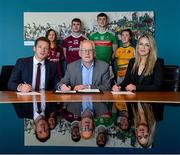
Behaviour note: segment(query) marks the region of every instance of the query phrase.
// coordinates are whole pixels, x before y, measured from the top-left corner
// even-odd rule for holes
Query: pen
[[[116,79],[115,81],[114,79],[114,84],[117,85]]]
[[[29,92],[33,91],[32,90],[32,89],[31,85],[24,81],[24,85],[25,83],[26,87],[29,87]]]
[[[24,84],[30,86],[30,84],[24,81],[23,85]]]

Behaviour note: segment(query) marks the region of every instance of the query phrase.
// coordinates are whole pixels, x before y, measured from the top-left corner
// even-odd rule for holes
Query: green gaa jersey
[[[117,44],[117,42],[118,42],[116,37],[112,32],[106,31],[104,33],[96,32],[92,33],[89,37],[89,39],[95,42],[96,50],[96,58],[100,60],[104,61],[108,63],[110,63],[112,59],[112,55],[113,51],[112,46],[113,44]]]

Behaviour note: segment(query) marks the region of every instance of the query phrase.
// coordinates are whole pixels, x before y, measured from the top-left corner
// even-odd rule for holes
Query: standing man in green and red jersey
[[[116,52],[118,42],[116,36],[111,32],[107,30],[108,17],[107,16],[105,13],[101,13],[97,15],[97,20],[99,28],[99,30],[90,34],[89,39],[94,41],[95,42],[96,50],[96,58],[103,61],[108,62],[106,63],[111,64],[111,60],[113,59],[115,55],[115,50]]]

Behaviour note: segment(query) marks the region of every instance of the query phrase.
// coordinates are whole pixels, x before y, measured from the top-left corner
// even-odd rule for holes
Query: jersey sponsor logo
[[[69,42],[68,40],[68,44],[72,44],[74,42],[70,40]]]
[[[79,47],[75,47],[77,48],[70,46],[69,45],[68,51],[72,51],[71,52],[75,51],[79,51]]]
[[[101,41],[103,40],[99,40],[97,41],[93,41],[95,42],[95,46],[110,46],[108,47],[112,46],[112,42],[108,40],[105,40]]]

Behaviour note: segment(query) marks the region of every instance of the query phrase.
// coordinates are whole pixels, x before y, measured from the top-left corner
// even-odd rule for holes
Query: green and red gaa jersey
[[[112,59],[112,55],[113,51],[112,46],[113,44],[117,44],[118,42],[116,36],[111,32],[107,31],[103,32],[105,33],[95,32],[91,34],[90,33],[89,39],[95,42],[96,50],[96,58],[100,60],[104,61],[108,63],[110,63]]]

